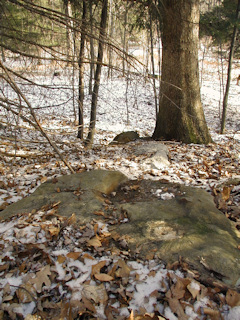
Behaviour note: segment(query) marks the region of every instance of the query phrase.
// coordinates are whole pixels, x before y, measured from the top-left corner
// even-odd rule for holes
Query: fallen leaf
[[[89,254],[88,253],[84,253],[82,257],[83,259],[87,259],[94,260],[96,259]]]
[[[84,285],[82,292],[82,293],[88,300],[92,300],[91,299],[96,303],[105,303],[108,299],[108,295],[106,290],[104,284],[102,284],[98,286],[90,285]]]
[[[93,238],[89,240],[88,240],[87,244],[90,246],[97,247],[101,247],[102,245],[100,240],[95,237]]]
[[[125,262],[124,260],[120,259],[117,262],[117,266],[120,267],[116,270],[115,274],[117,277],[124,278],[128,278],[131,270]]]
[[[181,304],[178,299],[174,298],[172,298],[168,300],[170,309],[172,310],[172,312],[177,314],[179,319],[184,320],[188,320],[188,318],[184,312],[183,308]]]
[[[47,177],[42,177],[40,180],[41,183],[45,183],[43,182],[47,181]]]
[[[187,285],[187,288],[191,294],[194,300],[196,298],[199,293],[201,288],[199,283],[195,281],[192,281],[191,283]]]
[[[94,211],[94,214],[98,216],[105,216],[105,215],[104,211],[100,210],[98,211]]]
[[[102,273],[98,273],[94,275],[96,279],[103,282],[112,281],[114,278],[111,276],[107,274]]]
[[[221,192],[223,200],[225,201],[229,200],[230,195],[231,191],[232,188],[227,186],[224,186],[223,189],[223,191]]]
[[[86,298],[87,297],[82,296],[82,301],[84,304],[84,305],[86,308],[94,313],[96,313],[96,311],[95,307],[91,302],[91,301]]]
[[[66,260],[66,257],[62,255],[59,255],[57,258],[57,262],[61,264]]]
[[[211,320],[217,320],[221,319],[220,312],[218,310],[214,310],[209,308],[203,308],[203,313],[206,315],[210,316]]]
[[[22,285],[16,290],[16,294],[19,299],[21,303],[29,303],[35,300],[36,300],[36,290],[31,283],[27,283]]]
[[[237,292],[237,291],[230,289],[227,292],[226,297],[226,301],[229,306],[233,307],[240,306],[240,293]]]
[[[50,267],[50,265],[46,265],[46,266],[42,268],[39,272],[36,273],[36,277],[32,279],[30,279],[30,283],[34,285],[35,285],[36,289],[37,292],[40,293],[44,284],[48,287],[51,285],[51,282],[48,276],[52,275],[51,274]]]
[[[106,265],[106,261],[104,260],[102,261],[101,261],[98,263],[92,266],[92,270],[91,274],[94,275],[98,274],[99,272],[100,274],[100,270]]]
[[[67,220],[67,225],[70,225],[75,224],[77,220],[76,215],[74,212]]]
[[[81,254],[81,252],[71,252],[67,254],[67,257],[73,259],[73,260],[77,260]]]
[[[51,236],[57,236],[58,235],[60,231],[60,227],[50,226],[48,229],[49,232]]]

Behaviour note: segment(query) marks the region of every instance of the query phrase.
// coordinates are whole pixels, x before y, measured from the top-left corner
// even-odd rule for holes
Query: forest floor
[[[107,224],[103,226],[93,222],[83,230],[76,230],[73,221],[56,216],[54,208],[46,208],[40,212],[25,215],[0,223],[0,246],[2,250],[0,266],[0,302],[1,306],[0,319],[47,319],[50,313],[52,319],[162,319],[240,319],[240,293],[218,282],[199,283],[197,273],[183,261],[179,260],[173,265],[164,266],[153,257],[145,262],[123,250],[116,252],[109,250],[104,239],[108,237]],[[43,127],[76,172],[95,169],[119,170],[131,179],[161,179],[203,188],[214,195],[217,207],[240,228],[240,185],[231,184],[231,178],[240,178],[240,108],[239,104],[240,86],[235,85],[240,67],[235,65],[230,93],[225,135],[219,135],[221,107],[219,103],[221,96],[218,64],[213,56],[204,56],[201,75],[202,83],[201,94],[206,118],[213,140],[208,146],[181,143],[173,141],[162,141],[169,149],[170,165],[159,170],[153,169],[142,163],[143,158],[133,153],[133,146],[140,142],[133,142],[123,145],[108,145],[115,136],[122,131],[135,130],[142,136],[151,136],[155,122],[155,109],[151,83],[137,76],[127,80],[118,76],[110,80],[105,77],[100,91],[95,142],[91,149],[85,148],[83,143],[76,138],[77,134],[72,103],[72,89],[67,84],[70,78],[70,71],[66,69],[54,76],[53,71],[49,76],[31,73],[31,79],[42,85],[36,88],[30,85],[18,84],[35,109]],[[1,109],[0,182],[0,209],[30,194],[42,183],[51,178],[70,173],[40,134],[26,123]],[[85,96],[85,123],[88,124],[90,111],[90,96]],[[10,88],[5,87],[4,95],[16,99]],[[81,248],[73,244],[78,243],[85,232],[85,241]],[[99,246],[93,244],[91,240],[97,238]],[[79,295],[80,288],[85,290],[84,296]],[[26,318],[30,313],[40,316]],[[60,230],[64,240],[59,240]],[[51,87],[45,88],[45,83]],[[154,285],[157,281],[159,288]]]

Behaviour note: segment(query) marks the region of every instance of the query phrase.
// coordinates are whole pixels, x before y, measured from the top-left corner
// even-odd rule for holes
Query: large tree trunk
[[[162,2],[164,7],[162,41],[163,48],[162,59],[162,69],[161,88],[159,106],[159,111],[155,129],[153,136],[154,139],[165,139],[169,140],[173,139],[187,143],[199,143],[208,144],[211,140],[206,123],[200,97],[198,57],[199,6],[199,0],[164,0]]]

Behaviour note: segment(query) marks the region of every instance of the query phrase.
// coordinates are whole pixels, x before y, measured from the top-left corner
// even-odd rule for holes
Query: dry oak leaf
[[[31,283],[28,283],[21,285],[16,291],[17,296],[19,300],[19,302],[24,303],[29,303],[35,300],[36,300],[36,290]]]
[[[77,260],[81,254],[81,252],[71,252],[67,254],[67,257],[73,259],[73,260]]]
[[[84,285],[82,292],[82,295],[89,300],[91,300],[91,299],[96,303],[105,303],[108,299],[107,291],[106,290],[104,284],[102,284],[98,286],[88,285]]]
[[[102,260],[104,261],[101,261],[94,265],[92,265],[92,270],[91,274],[94,275],[99,274],[101,269],[105,266],[107,261],[106,260]]]
[[[91,302],[90,300],[83,296],[82,297],[82,301],[84,304],[85,308],[86,308],[94,313],[96,313],[96,311],[95,307]]]
[[[168,300],[170,309],[172,310],[172,312],[177,314],[179,319],[184,320],[188,320],[188,316],[185,314],[182,306],[178,299],[174,298],[172,298]]]
[[[238,292],[231,289],[230,288],[227,292],[226,297],[226,301],[229,306],[233,307],[240,306],[240,293],[238,293]]]
[[[192,281],[191,283],[187,285],[187,288],[188,290],[191,294],[194,300],[196,298],[200,291],[201,290],[200,283],[199,283],[196,281]]]
[[[36,277],[32,279],[30,279],[30,283],[31,283],[36,286],[36,290],[39,294],[41,292],[43,284],[45,284],[48,288],[51,284],[51,282],[48,276],[52,275],[51,274],[50,267],[50,265],[47,265],[42,268],[41,269],[41,270],[36,273]]]
[[[116,264],[119,268],[116,270],[115,274],[117,277],[124,278],[129,277],[129,275],[131,271],[130,267],[126,264],[124,260],[120,259],[119,259]]]
[[[76,215],[74,212],[67,220],[67,225],[70,225],[75,224],[77,220]]]
[[[90,246],[97,247],[101,247],[102,245],[100,240],[96,237],[93,238],[89,240],[88,240],[87,244]]]
[[[112,281],[114,278],[111,276],[107,274],[102,273],[98,273],[94,275],[96,279],[102,282]]]
[[[224,185],[223,190],[221,193],[223,200],[226,201],[229,199],[231,191],[232,188],[227,186],[225,186]]]
[[[203,308],[203,313],[206,315],[210,316],[210,319],[213,320],[217,320],[221,319],[221,316],[219,311],[218,310],[214,310],[209,308]]]

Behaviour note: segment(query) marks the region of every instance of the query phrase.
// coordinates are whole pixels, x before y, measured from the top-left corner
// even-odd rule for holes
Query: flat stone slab
[[[93,219],[105,219],[95,215],[95,211],[102,210],[103,213],[108,206],[108,215],[118,217],[127,217],[120,223],[108,228],[110,232],[116,233],[124,239],[127,244],[126,248],[146,259],[151,252],[167,263],[174,262],[182,257],[199,271],[201,275],[207,277],[211,274],[234,287],[240,284],[240,252],[238,248],[240,240],[236,235],[233,225],[215,206],[212,195],[201,189],[175,184],[149,180],[130,181],[122,173],[114,171],[97,170],[69,175],[53,179],[44,183],[30,196],[8,207],[0,213],[1,218],[7,218],[15,214],[30,212],[34,209],[38,210],[43,206],[58,203],[58,215],[70,216],[75,212],[79,224],[84,224]]]
[[[123,182],[127,181],[127,177],[118,171],[94,170],[96,171],[89,171],[63,176],[49,180],[44,183],[39,187],[36,190],[33,194],[9,206],[0,213],[0,217],[5,218],[18,213],[25,213],[41,209],[42,206],[51,205],[55,203],[59,203],[58,208],[58,214],[65,216],[70,216],[74,213],[81,218],[83,223],[85,223],[89,221],[94,217],[90,215],[96,210],[101,210],[104,200],[101,193],[108,194],[115,190]]]

